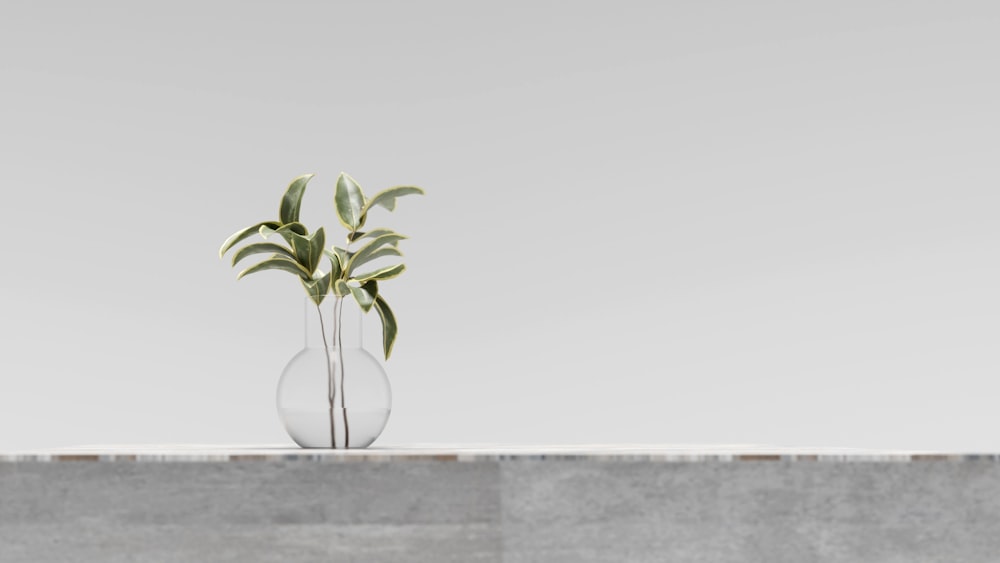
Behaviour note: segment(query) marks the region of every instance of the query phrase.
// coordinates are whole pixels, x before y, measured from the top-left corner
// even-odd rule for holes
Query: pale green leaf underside
[[[328,255],[335,255],[337,258],[341,267],[341,272],[343,269],[349,262],[352,253],[349,253],[346,249],[334,246],[331,250],[326,251]]]
[[[333,279],[338,279],[342,277],[343,270],[341,262],[339,256],[334,252],[325,249],[324,252],[329,259],[330,260],[332,269],[331,272]]]
[[[328,273],[318,278],[310,281],[301,280],[306,292],[316,305],[320,305],[330,290],[331,273]]]
[[[308,236],[308,229],[301,223],[296,222],[282,225],[277,228],[273,228],[268,225],[260,226],[259,233],[265,240],[272,235],[277,234],[281,236],[291,245],[295,236]]]
[[[393,211],[395,207],[397,198],[407,195],[416,194],[422,195],[425,193],[421,188],[413,186],[398,186],[389,188],[378,193],[369,200],[365,205],[362,211],[363,216],[373,207],[377,205],[383,207],[389,211]]]
[[[339,279],[334,281],[333,289],[334,293],[339,297],[345,296],[351,293],[350,287],[343,279]]]
[[[349,286],[352,294],[364,312],[369,312],[374,304],[378,289],[377,282],[373,280],[367,282],[360,287]]]

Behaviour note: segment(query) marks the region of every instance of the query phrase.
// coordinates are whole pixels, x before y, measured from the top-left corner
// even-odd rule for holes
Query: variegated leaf
[[[265,225],[260,227],[259,232],[262,237],[266,239],[270,236],[276,234],[280,235],[290,244],[292,244],[291,240],[293,235],[308,236],[308,229],[302,223],[294,222],[274,228]]]
[[[311,272],[315,271],[322,259],[325,242],[325,229],[321,227],[311,235],[306,237],[293,233],[289,233],[292,249],[298,262]]]
[[[339,297],[343,297],[351,293],[349,285],[342,278],[337,280],[333,281],[333,291],[335,295]]]
[[[329,295],[331,277],[331,273],[326,273],[318,278],[308,281],[302,279],[302,283],[305,288],[307,293],[316,305],[320,305],[325,298],[328,293]]]
[[[352,279],[361,282],[369,280],[383,280],[395,278],[405,271],[405,264],[397,264],[392,266],[391,266],[367,273],[355,275]]]
[[[225,240],[220,248],[219,253],[221,259],[227,251],[240,242],[253,235],[258,233],[263,227],[274,228],[278,228],[281,224],[271,221],[265,221],[238,231]]]
[[[362,210],[365,204],[364,196],[360,187],[355,180],[345,173],[341,173],[337,180],[335,192],[335,205],[339,221],[349,230],[355,232],[362,224]]]
[[[382,246],[395,244],[399,241],[405,239],[406,237],[397,233],[389,233],[377,237],[373,239],[351,256],[347,264],[346,270],[349,277],[352,275],[354,267],[357,265],[363,264],[371,260],[370,256]]]
[[[282,224],[286,224],[298,222],[302,198],[307,184],[314,174],[307,174],[298,177],[293,180],[288,187],[281,201],[279,216]]]
[[[375,238],[387,234],[397,234],[390,229],[384,228],[377,228],[366,232],[349,233],[346,239],[350,242],[354,242],[363,238]]]
[[[360,266],[367,263],[387,256],[402,257],[404,254],[395,247],[390,245],[386,245],[374,251],[363,256],[356,256],[352,264],[352,270],[356,270]]]
[[[352,294],[359,305],[364,312],[369,312],[374,304],[378,291],[378,286],[376,280],[370,280],[359,287],[349,286]]]
[[[335,252],[325,249],[323,253],[327,255],[331,264],[331,273],[334,280],[342,278],[343,268],[339,256]]]
[[[262,253],[268,253],[277,254],[294,260],[295,256],[292,252],[279,244],[266,242],[261,242],[248,245],[239,250],[234,256],[232,260],[232,265],[234,266],[243,259],[252,255]]]
[[[390,211],[394,210],[397,198],[407,195],[416,194],[424,195],[425,192],[421,188],[413,186],[397,186],[389,188],[378,193],[369,200],[365,205],[362,211],[362,215],[366,215],[371,208],[377,205],[385,208]]]
[[[382,324],[383,344],[384,356],[387,361],[389,359],[398,331],[396,320],[393,313],[381,295],[377,295],[375,299],[374,307],[378,313]]]
[[[287,271],[296,275],[305,280],[311,280],[311,272],[306,271],[302,266],[295,261],[280,257],[276,256],[254,265],[244,270],[238,274],[237,279],[240,279],[245,276],[257,272],[274,269]]]
[[[335,247],[331,247],[332,252],[337,256],[340,262],[342,269],[346,267],[354,253],[348,252],[346,249],[334,246]]]

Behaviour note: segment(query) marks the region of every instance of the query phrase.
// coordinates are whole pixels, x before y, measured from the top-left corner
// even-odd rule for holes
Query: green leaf
[[[372,261],[376,259],[388,256],[393,256],[400,257],[404,256],[402,252],[395,246],[387,245],[380,248],[371,254],[368,261]],[[356,262],[355,266],[359,265]]]
[[[291,246],[296,260],[311,273],[316,270],[322,257],[325,243],[325,231],[322,227],[310,236],[304,236],[291,232],[284,233]]]
[[[366,232],[349,233],[347,236],[347,240],[351,243],[363,238],[375,238],[387,234],[397,234],[390,229],[384,228],[377,228]]]
[[[296,222],[283,225],[273,228],[268,225],[261,226],[259,230],[260,235],[265,239],[274,234],[278,234],[284,238],[289,244],[292,244],[292,235],[308,236],[308,229],[301,223]]]
[[[327,250],[326,252],[328,256],[336,256],[340,263],[342,272],[344,267],[348,264],[350,258],[353,254],[342,248],[334,246],[332,250]]]
[[[382,325],[384,357],[388,361],[398,332],[395,316],[381,295],[376,296],[374,306],[379,315]]]
[[[362,215],[366,215],[369,210],[376,205],[383,207],[390,211],[394,210],[397,198],[402,196],[414,194],[424,195],[426,193],[421,188],[413,186],[398,186],[389,188],[378,193],[367,202],[362,210]]]
[[[338,218],[343,225],[352,232],[356,231],[362,224],[362,209],[365,203],[363,194],[360,187],[353,178],[342,172],[338,178],[335,191],[335,204]]]
[[[299,213],[301,205],[301,201],[307,184],[314,174],[307,174],[298,177],[293,180],[288,187],[281,201],[279,217],[282,224],[294,223],[299,221]]]
[[[333,289],[333,293],[339,297],[345,296],[351,293],[350,287],[343,279],[339,279],[334,281]]]
[[[378,291],[377,281],[371,280],[359,287],[349,286],[351,292],[357,302],[364,312],[369,312],[374,304]]]
[[[325,231],[323,227],[320,227],[312,236],[310,239],[310,256],[313,257],[314,264],[312,269],[315,270],[322,258],[325,245]]]
[[[238,274],[237,280],[247,275],[261,271],[275,269],[287,271],[298,275],[305,280],[311,280],[311,272],[306,271],[302,266],[295,261],[276,256],[261,262],[244,270]]]
[[[408,237],[396,233],[384,234],[375,238],[357,251],[348,261],[345,269],[350,277],[355,267],[371,260],[373,254],[383,246],[388,244],[393,245]]]
[[[328,257],[331,263],[331,273],[334,280],[342,278],[343,268],[339,256],[334,252],[325,249],[324,252]]]
[[[351,268],[352,272],[362,265],[380,258],[388,256],[401,257],[404,255],[395,247],[390,245],[386,245],[370,253],[368,253],[362,256],[356,254]]]
[[[331,272],[311,281],[301,280],[306,292],[316,305],[320,305],[330,290]]]
[[[238,231],[225,240],[218,253],[221,259],[226,252],[239,242],[259,232],[259,230],[265,227],[272,228],[278,228],[281,224],[271,221],[265,221]]]
[[[298,222],[294,222],[283,225],[279,230],[286,229],[301,235],[306,236],[309,234],[307,229],[304,224]]]
[[[234,256],[232,260],[232,265],[235,266],[238,262],[251,255],[262,253],[271,253],[281,255],[291,259],[295,259],[294,254],[284,247],[278,244],[265,242],[261,242],[248,245],[239,250]]]
[[[290,245],[296,261],[311,273],[314,271],[309,269],[310,251],[310,243],[309,238],[295,233],[288,232],[284,234]]]
[[[397,264],[395,265],[384,268],[368,273],[354,276],[353,279],[357,281],[378,280],[383,280],[395,278],[405,271],[405,264]]]

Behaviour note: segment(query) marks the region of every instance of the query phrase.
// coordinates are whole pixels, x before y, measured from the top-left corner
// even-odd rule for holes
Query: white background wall
[[[0,287],[0,449],[125,442],[288,443],[274,410],[277,375],[301,342],[301,289],[292,277],[275,272],[241,280],[216,254],[220,242],[239,227],[276,216],[279,197],[292,176],[315,171],[305,202],[304,220],[336,229],[331,200],[334,178],[345,169],[369,191],[408,182],[429,190],[379,220],[406,234],[407,274],[382,286],[401,321],[400,337],[389,367],[396,407],[381,442],[572,442],[741,443],[997,451],[998,437],[1000,170],[1000,5],[994,2],[839,1],[835,2],[268,2],[5,2],[0,8],[0,186],[6,239]]]

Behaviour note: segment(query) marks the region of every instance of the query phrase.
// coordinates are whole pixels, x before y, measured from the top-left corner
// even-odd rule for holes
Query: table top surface
[[[302,449],[287,444],[257,445],[168,444],[124,444],[120,445],[96,445],[0,452],[0,463],[89,461],[96,462],[222,462],[301,461],[336,462],[369,461],[549,461],[571,460],[695,462],[701,461],[738,462],[780,461],[821,462],[883,461],[892,462],[933,461],[1000,461],[1000,454],[904,450],[883,450],[819,447],[792,447],[750,444],[721,445],[611,444],[549,445],[477,444],[433,444],[379,445],[365,449],[338,450],[324,449]]]

